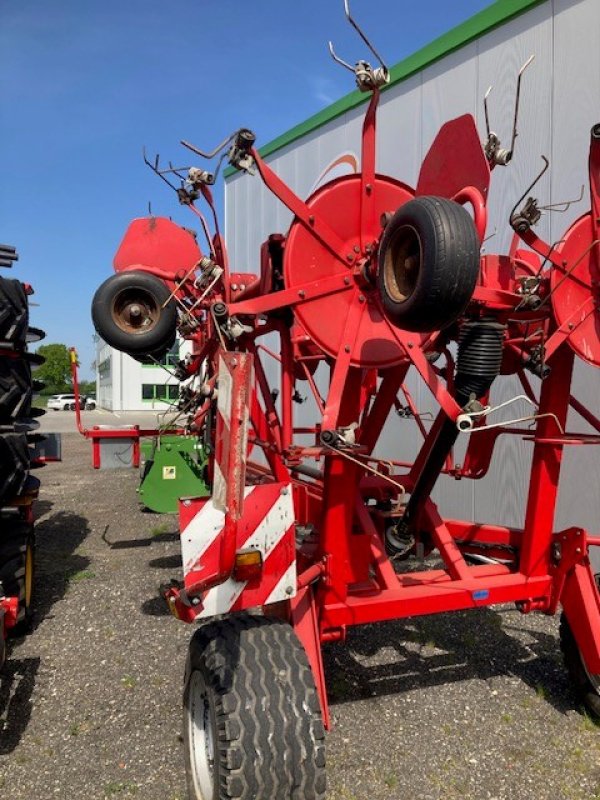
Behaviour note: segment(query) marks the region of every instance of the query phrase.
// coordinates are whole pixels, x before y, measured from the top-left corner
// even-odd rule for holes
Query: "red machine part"
[[[311,230],[299,221],[293,223],[287,238],[284,267],[286,287],[306,293],[307,301],[297,306],[296,317],[309,337],[328,355],[335,357],[346,347],[350,347],[350,365],[381,368],[399,364],[406,356],[393,334],[382,324],[384,317],[380,302],[368,272],[368,265],[382,231],[381,218],[386,212],[392,212],[412,198],[412,192],[405,185],[387,178],[376,176],[373,187],[374,205],[367,228],[359,231],[356,221],[361,212],[361,176],[344,176],[324,186],[305,202],[311,217],[321,219],[337,236],[341,244],[342,259],[312,235]],[[318,284],[325,280],[331,281],[331,293],[311,299],[305,288],[308,283]],[[361,249],[361,238],[365,243],[365,250]]]
[[[201,275],[180,275],[174,286],[184,313],[182,328],[199,345],[187,370],[204,381],[191,424],[214,444],[215,498],[208,503],[185,498],[181,506],[185,583],[166,592],[172,610],[185,621],[221,611],[249,609],[259,603],[292,624],[308,656],[326,725],[329,715],[321,652],[322,642],[342,640],[349,625],[512,602],[522,611],[554,612],[560,602],[587,675],[600,676],[600,599],[588,552],[600,542],[581,528],[554,530],[563,449],[566,445],[600,444],[600,436],[566,432],[568,409],[573,406],[600,434],[600,421],[571,395],[574,352],[600,366],[600,343],[596,328],[600,194],[600,127],[593,132],[590,159],[592,210],[568,231],[558,249],[540,240],[527,223],[518,236],[536,255],[518,250],[516,238],[508,255],[486,255],[480,262],[479,279],[468,304],[442,329],[410,334],[384,315],[375,277],[385,215],[413,199],[414,191],[398,181],[375,173],[375,115],[380,92],[375,87],[363,124],[361,174],[333,180],[304,202],[284,183],[249,144],[238,164],[253,160],[264,183],[295,216],[287,238],[270,237],[263,247],[259,280],[226,270],[226,252],[218,254],[223,271],[220,281],[200,291]],[[497,437],[490,422],[493,381],[502,370],[518,374],[535,413],[502,428],[502,434],[524,437],[533,447],[524,522],[520,529],[442,518],[430,494],[440,473],[475,479],[487,474]],[[455,214],[455,232],[467,221],[481,241],[485,235],[489,168],[471,117],[463,117],[443,127],[423,165],[416,193],[431,193],[473,208],[473,220]],[[416,419],[424,443],[409,463],[379,459],[374,451],[389,415],[398,408]],[[405,533],[408,553],[437,550],[445,568],[398,573],[387,552]],[[427,428],[403,382],[413,366],[441,409]],[[299,426],[294,421],[295,380],[301,368],[316,405],[314,424]],[[268,518],[273,551],[264,539],[260,547],[262,569],[235,574],[236,564]],[[461,430],[471,435],[465,466],[455,465],[450,451]],[[398,271],[409,259],[424,269],[423,247],[414,255],[401,252],[391,267]],[[311,371],[296,356],[327,365],[318,388]],[[272,373],[262,362],[263,357],[276,357],[279,392],[272,390]],[[523,372],[527,367],[542,380],[538,399]],[[448,268],[450,286],[465,264],[459,256]],[[245,435],[251,446],[264,458],[249,460]],[[292,588],[287,597],[273,592],[284,584]],[[294,584],[286,584],[292,567],[299,572]],[[279,345],[258,343],[268,333]],[[296,532],[295,563],[288,560]],[[534,429],[517,426],[524,421],[536,423]]]
[[[189,231],[176,224],[167,218],[151,217],[134,219],[129,226],[114,258],[113,264],[115,272],[142,269],[169,281],[180,279],[197,265],[202,255],[194,237]]]

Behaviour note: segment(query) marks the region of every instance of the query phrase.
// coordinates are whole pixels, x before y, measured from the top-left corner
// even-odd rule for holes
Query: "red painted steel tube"
[[[551,445],[536,443],[534,447],[524,527],[524,538],[520,560],[520,568],[523,573],[532,576],[545,574],[549,567],[551,538],[553,533],[555,511],[563,446],[559,443]],[[564,430],[569,404],[570,388],[574,357],[573,350],[564,346],[553,361],[551,374],[542,384],[539,411],[540,415],[553,414],[539,419],[536,430],[536,439],[556,436],[556,420]]]
[[[496,575],[465,581],[449,581],[446,573],[442,573],[437,581],[421,582],[416,575],[407,575],[400,579],[398,589],[382,591],[371,596],[348,596],[344,602],[328,603],[323,607],[321,625],[323,629],[362,624],[379,621],[482,607],[496,604],[548,597],[552,579],[548,574],[530,578],[520,573],[511,574],[507,568],[494,567]]]
[[[476,188],[472,186],[466,186],[451,199],[460,204],[468,203],[473,207],[475,225],[480,242],[484,240],[487,227],[488,218],[486,202],[480,191]]]
[[[299,575],[297,581],[297,588],[300,589],[304,588],[318,579],[322,576],[325,570],[325,565],[321,563],[314,564]]]

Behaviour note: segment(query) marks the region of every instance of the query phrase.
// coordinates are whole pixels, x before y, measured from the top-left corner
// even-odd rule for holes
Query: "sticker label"
[[[165,466],[162,470],[162,474],[163,480],[172,480],[176,479],[176,466]]]

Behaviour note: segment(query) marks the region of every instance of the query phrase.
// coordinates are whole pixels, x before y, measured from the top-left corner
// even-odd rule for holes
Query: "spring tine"
[[[333,60],[353,73],[355,72],[354,68],[347,62],[342,59],[335,53],[332,41],[329,41],[328,44],[330,55],[332,56]]]
[[[515,142],[518,135],[517,129],[520,100],[522,77],[526,69],[527,69],[536,57],[533,53],[523,65],[518,73],[513,124],[513,130],[510,150],[511,156],[514,152]]]
[[[513,217],[523,200],[525,200],[530,193],[536,185],[541,179],[549,167],[550,162],[546,156],[542,155],[541,157],[544,162],[544,166],[540,172],[535,178],[531,184],[522,195],[515,204],[512,210],[509,218]]]
[[[211,159],[216,156],[219,152],[229,144],[236,135],[237,131],[227,137],[211,152],[205,152],[189,142],[185,140],[180,140],[180,142],[183,146],[200,156],[207,159]]]
[[[489,116],[488,99],[493,89],[493,85],[490,85],[484,96],[484,110],[486,129],[486,134],[488,139],[490,138],[491,134],[490,120]]]
[[[548,205],[539,207],[540,210],[553,211],[560,213],[565,213],[570,207],[572,205],[579,202],[583,199],[584,193],[584,186],[582,183],[580,193],[578,197],[574,199],[567,201],[558,202],[553,204]]]
[[[357,32],[369,49],[377,59],[379,62],[381,67],[387,72],[388,70],[386,65],[381,57],[373,45],[351,15],[349,5],[349,0],[344,0],[345,13],[348,20]],[[331,49],[331,42],[330,44],[330,51]]]

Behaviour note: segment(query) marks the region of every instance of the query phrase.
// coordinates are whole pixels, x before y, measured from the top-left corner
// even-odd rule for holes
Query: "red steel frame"
[[[505,370],[520,375],[526,394],[536,399],[522,368],[524,362],[541,343],[550,372],[541,385],[535,429],[511,427],[472,433],[464,466],[458,468],[449,458],[443,471],[457,478],[482,478],[487,472],[498,435],[519,435],[532,443],[533,451],[523,529],[443,519],[431,498],[425,502],[419,522],[444,561],[445,569],[397,575],[381,544],[388,515],[386,503],[396,508],[420,475],[437,430],[448,417],[455,422],[461,411],[451,392],[452,363],[445,333],[417,334],[397,329],[383,314],[373,279],[379,242],[382,197],[410,199],[415,191],[375,172],[376,112],[380,91],[375,88],[363,124],[361,174],[332,181],[305,202],[293,193],[253,149],[251,153],[263,183],[295,216],[284,247],[285,288],[272,291],[263,278],[235,273],[236,279],[245,278],[244,291],[235,299],[221,236],[215,249],[225,271],[221,287],[200,303],[189,275],[167,282],[183,307],[194,308],[201,325],[194,338],[196,357],[187,367],[190,377],[205,363],[209,386],[215,387],[218,359],[225,351],[252,354],[255,374],[248,401],[250,425],[249,450],[262,452],[268,466],[248,460],[246,482],[271,480],[292,483],[298,527],[314,526],[319,535],[307,533],[297,551],[298,579],[296,596],[271,611],[289,618],[304,646],[314,672],[326,724],[330,724],[321,654],[322,642],[342,640],[349,625],[514,602],[523,613],[534,611],[552,614],[562,605],[589,673],[600,674],[600,600],[589,558],[589,547],[600,544],[600,538],[579,527],[554,530],[563,447],[567,445],[600,444],[600,436],[565,433],[570,406],[600,433],[600,421],[570,394],[574,356],[571,335],[597,306],[594,281],[573,274],[577,263],[540,240],[530,229],[520,234],[522,241],[551,265],[546,272],[536,255],[513,248],[509,256],[485,256],[470,308],[482,314],[491,312],[508,326]],[[472,207],[477,234],[483,241],[487,222],[486,198],[490,172],[471,117],[463,117],[443,127],[425,163],[418,187]],[[398,405],[402,390],[425,439],[413,464],[383,462],[372,455],[387,418]],[[589,175],[592,193],[591,238],[578,247],[592,276],[599,271],[597,241],[600,237],[600,145],[593,136]],[[560,325],[556,320],[552,285],[557,272],[587,286],[590,296]],[[427,433],[403,383],[413,367],[440,406],[440,414]],[[294,426],[293,388],[298,374],[306,380],[315,402],[318,420],[313,427]],[[243,320],[250,330],[224,342],[209,309],[216,300],[226,303],[229,319]],[[170,590],[171,607],[188,622],[196,616],[188,598],[198,599],[215,581],[206,580],[183,598],[177,589]],[[325,446],[319,434],[355,424],[356,446],[348,453]],[[235,523],[224,529],[219,582],[231,575],[235,545]],[[537,309],[523,306],[522,277],[539,276],[541,304]],[[262,359],[274,355],[278,364],[280,393],[278,411]],[[330,371],[327,397],[321,397],[310,366],[328,363]],[[323,297],[337,306],[313,327],[307,310]],[[239,488],[240,438],[234,443],[239,457],[227,461],[227,480]],[[497,555],[497,564],[467,564],[465,552]],[[193,425],[197,431],[209,421],[210,398],[198,408]],[[426,355],[438,349],[447,354],[448,370],[438,369]],[[279,348],[267,348],[258,341],[267,333],[279,336]],[[292,309],[300,325],[283,323],[282,311]],[[380,352],[365,349],[377,335],[383,341]],[[356,219],[354,235],[343,233],[347,218]],[[446,154],[458,168],[443,170]],[[303,265],[305,277],[297,281],[295,265]],[[233,511],[236,519],[243,514],[243,498]],[[313,265],[326,264],[316,276],[310,272]],[[86,432],[94,441],[108,432]],[[263,272],[271,266],[263,252]],[[530,337],[530,325],[542,331]],[[562,246],[566,254],[569,231]]]

